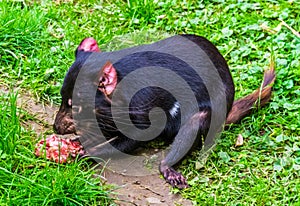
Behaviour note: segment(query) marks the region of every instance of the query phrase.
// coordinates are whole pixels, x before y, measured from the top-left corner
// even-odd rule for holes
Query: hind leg
[[[191,117],[180,129],[172,144],[169,152],[166,156],[161,162],[160,167],[160,171],[166,181],[174,187],[181,188],[179,189],[187,188],[188,186],[187,182],[183,175],[178,172],[174,169],[172,167],[182,159],[190,150],[198,139],[197,137],[201,134],[201,135],[205,135],[209,127],[210,121],[210,111],[201,111]]]

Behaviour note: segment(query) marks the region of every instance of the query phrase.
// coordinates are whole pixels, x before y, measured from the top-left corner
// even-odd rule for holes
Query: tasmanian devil
[[[179,188],[184,188],[188,186],[184,177],[172,168],[196,145],[206,145],[211,146],[216,135],[220,132],[223,125],[237,122],[246,115],[250,113],[252,108],[258,105],[262,106],[268,102],[271,96],[271,85],[275,79],[274,69],[267,70],[261,87],[251,94],[234,102],[235,89],[232,78],[226,62],[215,46],[205,38],[194,35],[177,35],[152,44],[139,46],[112,52],[101,52],[97,43],[93,38],[87,38],[82,41],[75,52],[76,60],[67,73],[61,90],[62,102],[54,123],[54,129],[58,134],[79,133],[83,136],[90,138],[90,145],[98,145],[97,136],[104,136],[109,143],[96,150],[87,150],[87,155],[96,156],[109,156],[118,151],[126,153],[130,153],[143,144],[155,138],[161,138],[172,142],[169,152],[161,162],[159,170],[168,183]]]

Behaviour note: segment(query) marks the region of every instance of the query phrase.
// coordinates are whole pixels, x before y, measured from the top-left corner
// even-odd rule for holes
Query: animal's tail
[[[234,102],[231,111],[230,111],[226,120],[226,124],[236,123],[244,117],[249,114],[254,107],[261,107],[263,106],[270,100],[272,92],[272,86],[274,82],[276,77],[275,72],[275,67],[273,59],[271,59],[270,68],[264,72],[264,79],[262,84],[260,88],[259,88],[251,94],[235,101]]]

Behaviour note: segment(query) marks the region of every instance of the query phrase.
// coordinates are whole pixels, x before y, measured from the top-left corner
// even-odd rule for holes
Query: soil
[[[116,200],[115,203],[118,205],[142,205],[140,206],[149,205],[183,205],[185,206],[192,205],[191,201],[184,199],[178,194],[174,194],[170,192],[170,186],[162,179],[158,173],[158,171],[145,176],[133,176],[121,174],[112,170],[106,169],[102,175],[104,178],[106,183],[117,186],[112,195]],[[45,135],[53,133],[52,127],[54,119],[59,107],[52,105],[42,104],[38,102],[30,95],[25,92],[19,92],[17,104],[18,108],[21,108],[35,118],[23,123],[26,128],[31,129],[36,133],[39,138],[43,135]],[[8,90],[0,87],[0,92],[8,93]]]
[[[157,205],[183,205],[185,206],[192,205],[190,201],[184,199],[178,194],[174,194],[170,193],[170,186],[157,174],[150,175],[141,177],[127,176],[112,172],[105,171],[104,175],[107,180],[107,182],[111,184],[115,184],[120,187],[114,191],[118,193],[117,195],[118,201],[115,202],[119,205]]]

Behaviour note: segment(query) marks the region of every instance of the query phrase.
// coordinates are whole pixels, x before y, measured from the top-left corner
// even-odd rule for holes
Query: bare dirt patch
[[[114,191],[118,193],[117,197],[119,200],[115,202],[119,205],[183,205],[185,206],[192,205],[190,201],[184,199],[178,194],[174,194],[170,193],[170,186],[157,174],[146,176],[138,177],[130,176],[126,176],[113,172],[105,171],[104,176],[109,184],[114,184],[119,187]]]

